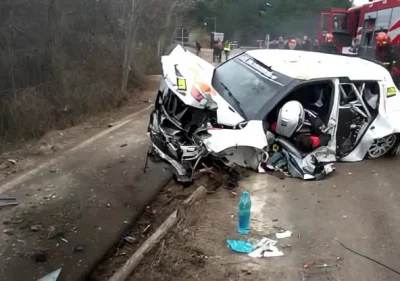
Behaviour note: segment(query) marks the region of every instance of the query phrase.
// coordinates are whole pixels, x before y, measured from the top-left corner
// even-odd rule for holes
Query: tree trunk
[[[132,49],[133,47],[133,39],[134,35],[133,28],[135,12],[135,0],[132,0],[132,7],[128,30],[126,40],[123,68],[122,75],[122,82],[121,89],[122,93],[126,93],[129,75],[129,67]]]

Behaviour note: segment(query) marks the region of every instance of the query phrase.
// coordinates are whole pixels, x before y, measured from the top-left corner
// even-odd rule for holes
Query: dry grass
[[[143,87],[144,74],[160,74],[159,49],[158,39],[164,36],[162,51],[168,47],[175,22],[166,27],[163,23],[167,14],[163,5],[154,10],[153,4],[146,0],[135,1],[139,4],[134,24],[135,34],[131,49],[133,53],[126,94],[121,91],[122,75],[126,49],[126,39],[129,23],[132,0],[115,1],[111,0],[96,1],[66,0],[57,1],[51,0],[41,0],[35,1],[15,0],[0,4],[1,16],[0,24],[0,148],[6,143],[17,143],[27,139],[38,138],[50,130],[63,129],[81,122],[89,117],[101,112],[120,107]],[[172,2],[182,0],[170,0],[162,2],[167,6]]]

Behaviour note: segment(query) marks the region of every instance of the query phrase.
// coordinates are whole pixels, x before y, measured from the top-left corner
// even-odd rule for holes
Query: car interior
[[[343,157],[347,155],[355,148],[367,129],[370,123],[375,119],[378,114],[380,89],[379,84],[375,81],[353,81],[350,83],[344,83],[340,84],[340,90],[339,117],[336,135],[337,145],[337,154],[339,157]]]
[[[378,114],[380,87],[376,81],[351,81],[340,84],[339,116],[336,134],[337,150],[337,156],[343,157],[349,154],[356,146],[371,122],[375,119]],[[333,104],[334,90],[334,84],[330,81],[320,81],[300,85],[285,97],[268,115],[266,119],[268,124],[272,124],[276,121],[280,108],[287,102],[293,100],[299,101],[305,109],[313,110],[326,125],[329,120]],[[279,140],[286,149],[299,158],[303,158],[307,153],[300,151],[293,143],[290,139],[286,139],[278,136]],[[361,98],[358,98],[359,94]]]
[[[278,114],[280,109],[286,102],[294,100],[298,101],[302,104],[304,108],[314,111],[324,123],[327,123],[329,119],[332,105],[333,104],[334,84],[330,81],[320,81],[300,85],[293,90],[268,114],[267,118],[267,122],[270,124],[276,121]]]
[[[308,110],[316,114],[326,126],[328,123],[334,102],[334,96],[335,86],[331,80],[321,80],[319,81],[305,82],[295,88],[280,102],[275,107],[267,116],[266,119],[267,126],[276,123],[279,111],[286,102],[295,100],[301,103],[304,109]],[[304,160],[311,151],[303,151],[297,146],[292,138],[286,138],[275,134],[275,140],[278,145],[288,152],[287,154],[289,166],[291,170],[291,174],[295,173],[297,176],[302,177],[308,174],[314,174],[315,171],[308,171],[306,166],[304,164]],[[308,133],[311,131],[307,125],[300,129],[300,132]]]
[[[268,115],[266,119],[268,124],[276,122],[280,109],[286,102],[295,100],[301,103],[305,109],[315,112],[325,125],[329,120],[333,104],[334,92],[334,84],[329,80],[327,81],[315,81],[308,83],[301,84],[289,93]],[[309,152],[302,151],[297,147],[291,139],[288,139],[281,136],[277,136],[276,140],[281,144],[281,146],[297,159],[292,159],[300,165],[300,162]],[[302,128],[300,131],[306,132],[307,128]]]

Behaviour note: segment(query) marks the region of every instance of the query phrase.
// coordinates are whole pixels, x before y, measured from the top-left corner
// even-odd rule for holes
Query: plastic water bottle
[[[248,234],[249,232],[250,225],[251,205],[251,200],[250,195],[247,191],[243,191],[243,192],[240,198],[239,205],[238,227],[238,233],[243,234]]]

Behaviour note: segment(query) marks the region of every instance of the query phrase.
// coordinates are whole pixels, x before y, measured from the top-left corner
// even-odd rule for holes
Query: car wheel
[[[398,147],[398,136],[394,134],[393,134],[382,138],[374,140],[373,144],[372,144],[367,153],[367,157],[371,159],[375,159],[387,154],[392,151],[396,144],[397,144]]]
[[[400,136],[398,133],[397,135],[396,134],[397,138],[397,139],[394,146],[390,149],[386,155],[386,156],[391,157],[398,157],[396,156],[400,155]]]

